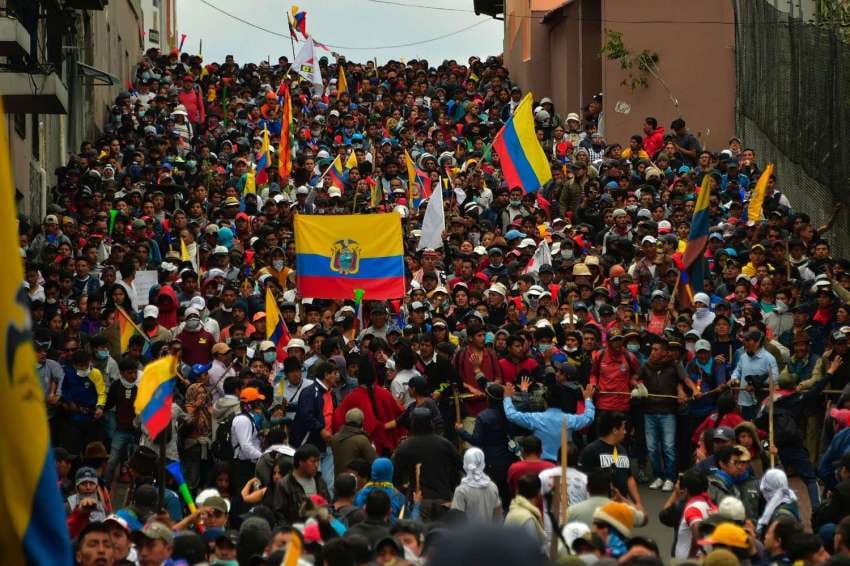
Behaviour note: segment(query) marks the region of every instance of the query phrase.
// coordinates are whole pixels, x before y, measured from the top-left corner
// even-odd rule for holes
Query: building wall
[[[77,36],[63,39],[63,45],[76,47],[63,51],[66,58],[64,68],[58,71],[67,85],[71,76],[68,71],[76,59],[117,77],[120,81],[114,86],[90,86],[91,79],[76,78],[83,82],[79,107],[69,104],[69,115],[38,115],[28,114],[18,117],[7,115],[12,169],[19,213],[34,219],[40,219],[44,214],[48,200],[46,191],[55,184],[55,169],[67,163],[69,153],[76,152],[82,139],[94,139],[102,127],[108,109],[118,92],[125,89],[133,74],[142,45],[139,33],[141,14],[139,0],[111,0],[105,10],[82,12],[77,22]],[[45,52],[46,23],[42,18],[39,23],[38,37],[39,53]]]
[[[703,145],[711,149],[723,148],[735,131],[735,94],[734,15],[732,2],[717,0],[706,2],[683,2],[676,0],[654,0],[650,2],[635,2],[627,0],[602,0],[602,12],[606,28],[622,33],[625,46],[636,53],[644,49],[658,53],[661,76],[669,87],[669,91],[654,78],[649,78],[649,87],[632,91],[620,83],[628,76],[617,61],[602,59],[602,89],[604,93],[604,132],[607,140],[625,142],[631,134],[640,133],[645,116],[655,116],[666,128],[677,115],[683,117],[692,133],[699,136]],[[678,100],[678,110],[673,104],[671,96]]]
[[[544,96],[550,96],[550,39],[542,20],[546,13],[560,5],[564,0],[505,0],[505,19],[504,60],[513,80],[525,91],[530,89],[538,99]]]

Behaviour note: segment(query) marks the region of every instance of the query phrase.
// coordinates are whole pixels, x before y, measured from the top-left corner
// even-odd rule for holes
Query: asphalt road
[[[673,529],[661,524],[658,519],[658,513],[671,493],[648,489],[646,486],[641,486],[640,489],[641,498],[645,509],[649,517],[649,523],[644,527],[633,530],[635,535],[639,534],[654,539],[658,545],[662,558],[667,564],[670,559],[670,556],[674,535]]]

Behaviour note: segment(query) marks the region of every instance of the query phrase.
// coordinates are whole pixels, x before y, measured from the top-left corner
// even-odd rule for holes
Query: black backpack
[[[231,462],[234,458],[234,448],[231,441],[232,424],[235,417],[242,413],[234,413],[217,422],[217,427],[214,439],[210,447],[211,454],[214,460],[218,462]]]

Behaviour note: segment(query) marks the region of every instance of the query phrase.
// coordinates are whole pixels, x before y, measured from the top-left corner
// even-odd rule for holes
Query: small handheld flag
[[[177,369],[177,360],[175,356],[169,355],[151,362],[144,369],[138,387],[137,395],[134,405],[137,414],[140,415],[142,424],[151,438],[155,438],[170,424],[172,415],[171,409]]]

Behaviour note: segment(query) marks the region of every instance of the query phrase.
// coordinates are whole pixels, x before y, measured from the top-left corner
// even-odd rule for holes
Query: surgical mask
[[[777,313],[782,314],[788,311],[788,306],[785,302],[780,300],[776,300],[775,303],[775,308]]]
[[[594,303],[597,309],[601,307],[601,306],[605,304],[605,301],[603,300],[595,300]]]
[[[96,358],[100,360],[107,360],[109,357],[109,352],[106,350],[97,350],[95,353]]]
[[[510,202],[510,206],[515,207],[515,208],[520,206],[521,204],[521,200],[513,200],[513,199],[508,202]]]
[[[77,375],[81,377],[87,377],[89,376],[91,372],[91,368],[89,367],[83,370],[79,369],[76,370]]]
[[[566,248],[561,250],[561,254],[562,258],[567,259],[572,259],[574,256],[574,252],[572,248]]]
[[[191,331],[196,331],[200,329],[201,327],[201,321],[198,319],[191,319],[186,321],[186,328],[190,330]]]
[[[640,348],[640,345],[636,343],[628,343],[626,347],[629,352],[633,352],[634,353],[639,352]]]
[[[564,347],[564,351],[568,353],[574,353],[578,351],[578,348],[576,347],[572,348],[568,347]]]
[[[266,363],[272,363],[275,361],[276,357],[276,352],[272,351],[267,351],[269,352],[263,352],[263,358]]]
[[[277,271],[281,271],[283,269],[284,265],[284,261],[282,260],[273,260],[272,263],[273,268]]]
[[[552,349],[553,345],[549,343],[541,343],[539,345],[538,343],[538,348],[542,354]]]

